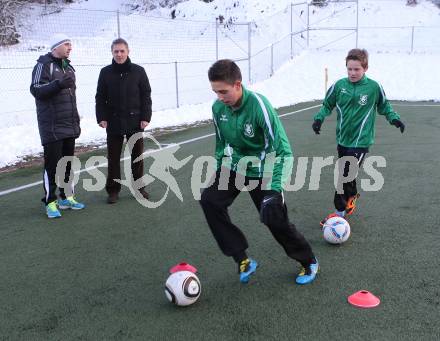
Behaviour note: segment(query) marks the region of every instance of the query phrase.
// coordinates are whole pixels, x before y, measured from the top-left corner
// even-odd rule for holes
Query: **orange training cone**
[[[348,297],[348,302],[354,306],[364,308],[372,308],[378,306],[380,303],[380,299],[367,290],[362,290],[353,294]]]
[[[183,262],[180,263],[174,266],[169,270],[170,274],[180,271],[188,271],[194,273],[198,272],[197,271],[197,269],[193,266],[187,263]]]

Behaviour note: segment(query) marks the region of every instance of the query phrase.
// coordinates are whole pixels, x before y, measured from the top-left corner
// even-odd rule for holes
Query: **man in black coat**
[[[73,184],[70,180],[71,162],[67,163],[64,174],[55,174],[58,163],[63,156],[74,156],[75,140],[80,134],[80,120],[77,109],[76,100],[75,70],[70,64],[69,56],[72,49],[71,41],[65,34],[57,34],[52,37],[50,45],[50,52],[45,55],[40,56],[32,73],[32,82],[30,88],[31,94],[35,97],[39,132],[44,151],[44,175],[43,179],[45,196],[42,200],[46,206],[46,213],[49,218],[62,217],[58,209],[83,209],[85,205],[75,200],[73,193]],[[66,193],[64,188],[60,188],[60,200],[57,201],[56,188],[56,177],[62,176],[65,184],[70,182],[71,186]]]
[[[113,57],[112,64],[101,69],[98,81],[96,97],[96,115],[98,124],[107,131],[107,141],[108,173],[106,185],[108,196],[107,203],[112,204],[117,202],[121,184],[115,180],[121,180],[120,159],[124,137],[128,140],[135,134],[143,131],[148,125],[151,119],[151,89],[147,75],[143,67],[130,62],[128,43],[120,37],[112,42],[111,49]],[[131,150],[131,172],[134,180],[140,179],[144,172],[142,159],[136,163],[132,162],[143,153],[143,138],[137,140]],[[138,190],[144,198],[148,198],[148,194],[143,187]]]

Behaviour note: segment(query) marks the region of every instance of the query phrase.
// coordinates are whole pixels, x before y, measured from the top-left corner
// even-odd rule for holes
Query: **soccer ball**
[[[341,244],[346,241],[347,241],[350,235],[350,226],[348,222],[344,218],[340,217],[333,217],[328,219],[325,223],[323,227],[323,236],[326,241],[332,244]]]
[[[169,301],[179,306],[187,306],[192,304],[196,302],[200,295],[201,291],[201,285],[199,280],[196,274],[189,271],[178,271],[171,274],[168,278],[165,285],[165,294]]]

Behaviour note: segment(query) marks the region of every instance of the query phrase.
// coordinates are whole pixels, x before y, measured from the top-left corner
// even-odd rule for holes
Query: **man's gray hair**
[[[111,45],[111,52],[113,49],[114,45],[123,44],[127,47],[127,49],[129,48],[128,44],[126,40],[122,38],[118,38],[114,40],[113,41]]]

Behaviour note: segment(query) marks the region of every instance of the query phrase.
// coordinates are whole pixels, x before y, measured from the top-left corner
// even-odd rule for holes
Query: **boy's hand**
[[[404,123],[397,119],[395,119],[390,123],[393,124],[395,127],[400,128],[401,133],[403,133],[405,129],[405,127]]]
[[[312,128],[315,133],[316,134],[320,134],[320,133],[322,122],[321,120],[315,120],[312,125]]]

